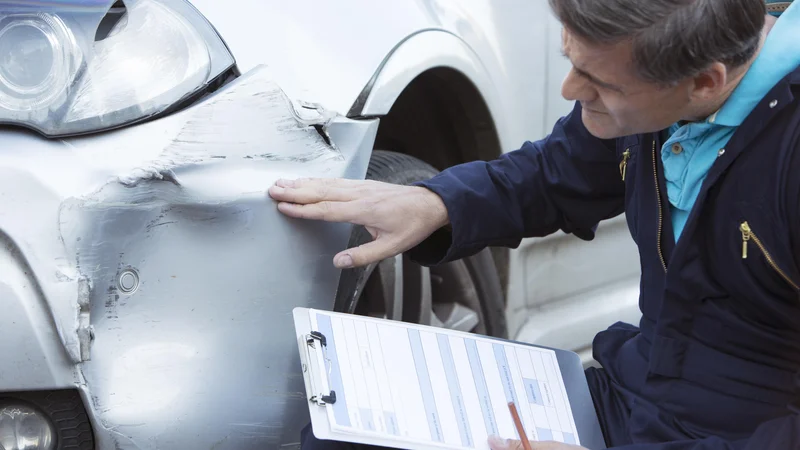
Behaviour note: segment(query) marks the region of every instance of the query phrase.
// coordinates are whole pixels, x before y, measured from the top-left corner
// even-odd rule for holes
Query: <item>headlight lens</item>
[[[28,406],[21,404],[0,405],[0,449],[11,450],[51,450],[55,447],[54,430],[48,419],[40,412]]]
[[[79,53],[74,51],[75,45],[72,35],[62,20],[56,16],[44,14],[21,14],[13,18],[0,19],[0,107],[10,111],[29,114],[63,100],[64,90],[74,75],[76,66],[79,59]]]
[[[0,5],[0,122],[24,125],[50,136],[58,136],[90,132],[120,126],[155,115],[202,89],[235,64],[234,59],[211,25],[185,0],[125,0],[125,13],[106,35],[96,40],[97,29],[113,1],[105,0],[103,6],[97,6],[97,0],[72,0],[46,10],[40,6],[12,7],[5,4]]]

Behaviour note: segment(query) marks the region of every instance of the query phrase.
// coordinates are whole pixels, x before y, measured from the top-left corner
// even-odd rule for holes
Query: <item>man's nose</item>
[[[588,102],[594,100],[597,94],[596,90],[591,85],[589,81],[577,74],[574,70],[570,70],[562,83],[562,94],[563,98],[569,101],[575,101]]]

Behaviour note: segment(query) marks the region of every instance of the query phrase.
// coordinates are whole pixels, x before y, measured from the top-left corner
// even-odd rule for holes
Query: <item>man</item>
[[[282,212],[293,217],[364,224],[376,240],[335,256],[337,267],[358,266],[406,251],[423,264],[435,264],[467,256],[487,246],[517,246],[523,237],[546,235],[561,230],[592,240],[597,223],[624,212],[641,257],[640,307],[643,315],[639,327],[618,323],[596,336],[593,352],[602,369],[589,369],[586,374],[608,446],[625,450],[800,449],[800,100],[800,3],[792,4],[777,18],[780,5],[759,0],[549,0],[564,27],[563,49],[574,66],[563,83],[563,97],[576,102],[572,113],[559,121],[549,136],[491,162],[474,162],[454,167],[415,187],[340,180],[281,180],[269,190]],[[492,442],[493,449],[520,448],[518,443]],[[534,444],[534,448],[568,449],[563,443]]]

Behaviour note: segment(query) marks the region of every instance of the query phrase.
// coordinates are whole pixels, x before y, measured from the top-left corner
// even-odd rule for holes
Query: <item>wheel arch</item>
[[[416,157],[441,170],[452,165],[477,159],[494,159],[503,152],[503,114],[498,93],[487,69],[477,54],[459,37],[447,31],[430,29],[420,31],[404,39],[386,57],[348,113],[350,117],[379,117],[381,121],[375,148],[386,148]]]

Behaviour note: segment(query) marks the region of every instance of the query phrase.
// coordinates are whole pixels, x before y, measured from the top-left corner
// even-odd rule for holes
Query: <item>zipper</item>
[[[623,156],[622,162],[621,162],[619,166],[620,170],[620,174],[623,182],[624,180],[625,182],[626,175],[627,163],[631,155],[630,149],[626,149],[622,156]]]
[[[748,255],[748,246],[751,239],[761,251],[767,260],[770,266],[788,283],[796,290],[800,291],[800,287],[779,267],[758,237],[753,232],[748,222],[746,220],[740,224],[740,230],[742,234],[742,259],[747,259]]]
[[[742,234],[742,259],[747,259],[748,255],[748,243],[752,236],[752,231],[749,226],[748,222],[744,221],[740,226],[740,230]]]
[[[657,250],[660,261],[665,272],[667,271],[665,259],[663,255],[661,241],[662,241],[663,221],[663,211],[660,193],[660,189],[657,172],[656,147],[656,142],[654,138],[652,148],[652,154],[654,178],[658,209],[658,220],[657,243]]]

